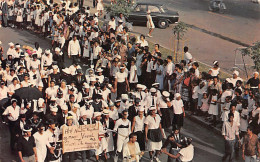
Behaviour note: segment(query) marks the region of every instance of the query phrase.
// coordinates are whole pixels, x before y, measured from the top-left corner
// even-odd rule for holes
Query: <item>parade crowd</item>
[[[246,81],[239,77],[239,71],[234,71],[232,77],[220,80],[220,63],[214,60],[212,68],[207,71],[199,72],[199,64],[193,59],[188,47],[184,47],[184,59],[177,63],[169,55],[165,60],[162,55],[159,44],[154,44],[154,50],[150,50],[144,35],[134,36],[129,34],[124,15],[120,13],[117,17],[111,16],[109,22],[101,25],[98,22],[104,8],[102,1],[96,1],[93,5],[97,5],[98,13],[91,14],[88,7],[84,9],[82,1],[75,3],[68,1],[62,1],[58,4],[51,1],[44,2],[32,1],[7,1],[1,0],[0,20],[2,27],[11,27],[17,30],[27,29],[51,39],[51,49],[42,49],[39,43],[35,41],[35,47],[15,43],[15,38],[8,44],[10,48],[4,49],[0,40],[1,65],[0,70],[0,106],[2,117],[2,122],[8,125],[10,133],[10,146],[13,153],[17,153],[21,162],[33,162],[58,161],[71,162],[77,159],[85,161],[94,156],[97,161],[110,159],[112,154],[116,162],[120,155],[124,161],[135,162],[140,161],[145,151],[149,152],[150,160],[160,162],[159,155],[163,153],[168,155],[168,162],[183,161],[187,162],[192,161],[194,154],[194,149],[191,138],[184,137],[181,132],[186,114],[200,116],[205,120],[212,123],[212,127],[221,127],[225,143],[225,154],[222,160],[233,161],[242,148],[242,157],[247,162],[255,162],[260,152],[260,144],[257,136],[260,132],[260,98],[259,91],[260,85],[258,72],[254,72],[252,77]],[[99,148],[95,150],[84,150],[77,152],[62,153],[61,141],[63,128],[75,125],[86,125],[89,124],[99,124]],[[73,62],[67,67],[64,62],[67,58]],[[166,131],[171,133],[167,138]],[[152,36],[149,30],[148,37]]]

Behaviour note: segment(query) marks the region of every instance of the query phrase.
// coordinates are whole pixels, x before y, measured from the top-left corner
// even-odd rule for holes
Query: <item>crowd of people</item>
[[[200,72],[198,62],[194,61],[188,47],[184,47],[184,60],[174,63],[171,56],[163,57],[158,43],[154,45],[154,50],[150,50],[143,34],[137,37],[129,35],[124,14],[119,14],[118,17],[111,16],[109,22],[99,26],[98,22],[101,11],[92,15],[89,11],[89,7],[85,8],[80,4],[63,1],[59,4],[48,1],[44,3],[36,1],[1,1],[0,21],[3,27],[12,27],[19,29],[27,29],[51,38],[51,49],[42,49],[39,43],[35,42],[35,47],[10,42],[7,50],[0,45],[1,62],[0,71],[1,80],[0,85],[0,103],[2,115],[2,121],[9,126],[10,134],[10,147],[13,152],[18,151],[20,161],[73,161],[78,158],[85,161],[94,155],[98,162],[101,158],[106,161],[113,153],[115,162],[121,154],[125,161],[139,161],[145,151],[149,151],[150,161],[160,161],[159,156],[162,152],[168,155],[168,161],[192,161],[194,154],[194,150],[191,138],[183,137],[180,133],[184,123],[185,111],[195,115],[201,116],[215,127],[222,127],[222,132],[225,139],[225,155],[222,159],[232,161],[236,152],[239,148],[239,143],[242,144],[243,157],[248,162],[260,155],[260,148],[257,136],[260,132],[260,100],[259,91],[260,85],[258,72],[254,72],[253,76],[246,83],[239,76],[239,71],[233,71],[233,77],[220,80],[220,69],[218,61],[214,61],[213,66],[209,71]],[[99,124],[99,136],[100,142],[99,149],[76,152],[62,153],[61,149],[62,133],[63,128],[75,125],[85,125],[87,124]],[[27,87],[37,89],[41,92],[41,97],[36,99],[21,99],[21,96],[17,96],[17,90]],[[67,58],[72,61],[72,65],[65,65],[63,61]],[[99,8],[103,10],[102,1],[97,1]],[[166,131],[170,131],[170,135],[166,138]],[[171,149],[167,152],[167,147],[170,143]],[[148,24],[153,20],[148,19]]]

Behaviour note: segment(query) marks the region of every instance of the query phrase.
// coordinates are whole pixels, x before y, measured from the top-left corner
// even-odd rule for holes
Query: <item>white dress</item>
[[[137,83],[138,82],[137,73],[137,69],[136,65],[132,66],[131,66],[130,70],[129,83]],[[135,76],[135,72],[136,72],[136,76]],[[135,77],[135,78],[134,80],[134,75]]]
[[[151,29],[155,28],[155,26],[152,19],[151,15],[147,15],[147,28]],[[149,21],[150,19],[151,23]]]
[[[159,65],[161,66],[157,66],[157,68],[156,72],[161,72],[161,74],[157,74],[156,77],[156,82],[159,83],[159,89],[162,90],[163,88],[164,75],[163,74],[164,69],[163,65]]]
[[[218,115],[218,105],[216,104],[212,104],[215,103],[211,101],[211,102],[208,113],[212,115]],[[212,100],[216,100],[217,102],[217,94],[216,96],[212,96]]]
[[[45,135],[45,131],[42,135],[38,132],[36,132],[33,136],[35,140],[36,147],[37,153],[38,162],[44,162],[47,154],[47,146],[46,148],[47,142],[47,138],[46,138],[47,136]]]
[[[16,21],[19,22],[23,22],[23,13],[22,9],[18,9],[20,10],[17,10],[17,16]]]
[[[148,115],[145,119],[144,124],[146,124],[148,126],[148,130],[151,129],[158,129],[160,124],[161,120],[160,116],[157,114],[155,118],[155,120],[152,116]],[[148,151],[162,150],[161,149],[162,145],[162,141],[158,142],[154,142],[148,139]]]
[[[83,53],[83,57],[85,57],[89,58],[89,48],[90,46],[89,41],[85,41],[84,46]],[[86,49],[86,47],[87,47],[87,48]]]
[[[103,3],[102,5],[102,0],[98,0],[97,5],[97,10],[100,11],[104,10]]]

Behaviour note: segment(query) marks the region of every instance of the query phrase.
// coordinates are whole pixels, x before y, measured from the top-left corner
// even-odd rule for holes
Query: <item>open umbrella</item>
[[[15,96],[17,96],[22,99],[28,99],[26,100],[30,101],[34,99],[36,99],[36,100],[43,97],[42,94],[43,93],[36,88],[34,87],[22,87],[24,88],[19,88],[19,89],[15,91]]]

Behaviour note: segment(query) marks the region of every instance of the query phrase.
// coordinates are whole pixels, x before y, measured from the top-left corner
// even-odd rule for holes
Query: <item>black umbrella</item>
[[[15,91],[15,96],[17,96],[22,99],[28,99],[26,100],[30,101],[34,99],[36,99],[36,100],[43,97],[42,94],[43,93],[36,88],[34,87],[24,87],[22,88],[21,88]]]

